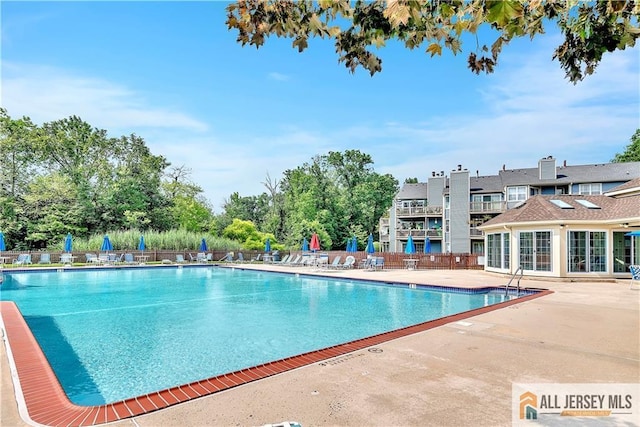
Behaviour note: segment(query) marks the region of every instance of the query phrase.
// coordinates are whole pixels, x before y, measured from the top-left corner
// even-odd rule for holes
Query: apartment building
[[[382,251],[393,252],[403,252],[409,236],[413,239],[417,252],[423,251],[428,239],[431,252],[485,254],[485,234],[480,227],[493,218],[521,205],[534,196],[565,195],[601,195],[636,178],[640,178],[640,162],[594,164],[590,165],[567,165],[566,160],[559,165],[556,159],[550,156],[539,160],[537,167],[518,169],[508,169],[505,164],[497,175],[483,176],[472,174],[460,164],[446,176],[445,171],[433,172],[426,182],[403,185],[396,197],[387,217],[381,218],[379,224],[379,239]]]

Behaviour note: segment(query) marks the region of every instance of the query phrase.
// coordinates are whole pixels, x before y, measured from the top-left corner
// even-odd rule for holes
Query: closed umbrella
[[[303,240],[302,247],[302,251],[309,251],[309,243],[305,237]]]
[[[357,237],[354,235],[352,239],[352,252],[357,252],[358,250],[357,241]]]
[[[68,233],[66,236],[65,240],[64,247],[65,252],[70,253],[72,252],[72,237],[71,233]]]
[[[373,242],[373,236],[371,233],[368,237],[367,248],[366,246],[366,251],[368,254],[372,254],[376,251],[375,250]]]
[[[101,248],[102,251],[108,251],[113,250],[113,247],[108,236],[109,235],[105,235],[103,239],[103,242]]]
[[[264,251],[266,252],[270,252],[271,250],[270,238],[267,238],[265,245],[265,247]]]
[[[208,249],[207,245],[206,240],[205,238],[202,238],[201,243],[199,249],[202,252],[206,252]]]
[[[318,235],[315,233],[313,233],[310,244],[310,248],[312,252],[314,252],[320,250],[320,244]]]
[[[412,236],[410,235],[408,238],[405,248],[405,253],[411,255],[415,253],[415,247]]]
[[[347,239],[346,248],[346,252],[352,252],[352,239],[350,238]]]
[[[6,250],[5,240],[4,237],[4,235],[1,231],[0,234],[0,253]]]
[[[424,253],[431,253],[431,244],[430,239],[428,236],[425,240],[424,251]]]
[[[138,250],[142,251],[143,252],[146,248],[146,246],[144,236],[141,235],[139,241]]]

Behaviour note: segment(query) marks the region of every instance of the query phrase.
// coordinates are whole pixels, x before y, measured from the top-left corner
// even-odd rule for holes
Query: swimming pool
[[[354,340],[503,301],[504,294],[478,291],[442,292],[424,287],[359,281],[213,267],[139,268],[6,274],[0,299],[15,301],[71,400],[79,405],[95,405],[112,402]]]

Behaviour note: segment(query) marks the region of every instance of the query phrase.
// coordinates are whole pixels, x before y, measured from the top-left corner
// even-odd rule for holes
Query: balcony
[[[442,207],[426,206],[418,206],[416,207],[405,207],[397,208],[396,211],[398,217],[410,217],[432,215],[442,215]]]
[[[487,202],[470,202],[470,213],[500,213],[506,211],[506,201],[491,201]]]
[[[423,230],[417,229],[413,229],[411,230],[397,230],[396,235],[396,239],[402,240],[406,239],[411,235],[415,239],[423,239],[427,237],[441,237],[441,231],[434,229]]]

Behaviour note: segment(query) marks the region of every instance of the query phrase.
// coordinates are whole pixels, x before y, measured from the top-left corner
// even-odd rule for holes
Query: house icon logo
[[[519,419],[528,419],[533,420],[537,419],[537,412],[538,402],[537,395],[528,391],[520,395],[519,414]]]

